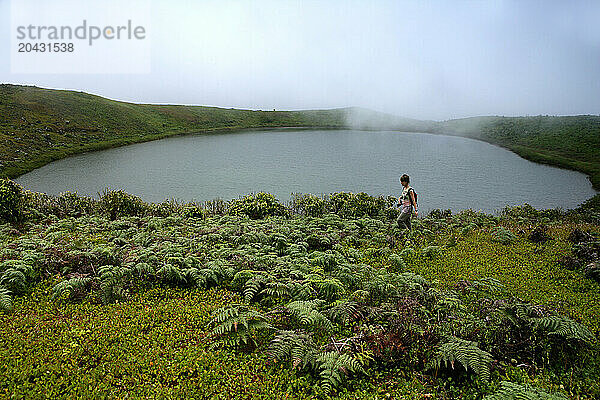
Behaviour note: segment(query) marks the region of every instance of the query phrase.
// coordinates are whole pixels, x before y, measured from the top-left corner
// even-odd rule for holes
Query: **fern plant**
[[[174,285],[186,284],[186,278],[184,274],[178,266],[168,263],[164,263],[160,269],[158,269],[157,274],[163,282]]]
[[[89,277],[73,277],[73,278],[60,282],[53,287],[53,299],[63,298],[67,298],[72,299],[76,297],[80,296],[84,294],[88,285],[93,279]]]
[[[261,272],[254,275],[249,279],[245,282],[243,289],[244,301],[249,302],[255,299],[259,293],[261,293],[269,279],[265,274]]]
[[[334,300],[339,299],[345,290],[344,286],[338,279],[332,278],[326,278],[315,281],[320,296],[330,301]]]
[[[325,302],[319,299],[313,299],[315,300],[297,301],[293,301],[287,304],[286,307],[300,322],[303,325],[310,328],[321,328],[326,332],[330,332],[333,328],[332,322],[323,314],[318,309],[318,307],[322,306]]]
[[[22,293],[26,291],[27,285],[27,279],[25,273],[15,268],[9,268],[1,275],[0,280],[0,284],[8,289],[12,292],[17,293]]]
[[[390,264],[392,267],[394,271],[402,272],[406,269],[406,265],[403,259],[400,255],[393,253],[388,256],[388,257]]]
[[[287,283],[279,281],[274,281],[270,282],[267,282],[264,289],[259,293],[264,296],[263,302],[276,302],[282,299],[289,299],[291,296],[291,287]]]
[[[318,366],[317,361],[319,350],[317,346],[314,342],[311,335],[304,332],[283,330],[277,332],[274,338],[271,342],[267,351],[268,358],[275,362],[284,362],[290,359],[292,363],[292,367],[300,369],[316,370]]]
[[[330,393],[341,386],[344,382],[346,377],[352,373],[365,373],[364,369],[357,359],[348,354],[335,351],[321,353],[316,360],[319,365],[319,373],[321,381],[321,386],[326,394]]]
[[[445,342],[438,347],[432,360],[431,359],[426,368],[438,370],[443,363],[447,369],[449,365],[453,370],[456,360],[464,367],[466,371],[470,368],[485,381],[489,381],[491,364],[493,360],[491,354],[479,348],[476,342],[470,341],[451,336],[447,338]]]
[[[205,288],[205,289],[219,285],[220,281],[218,273],[212,269],[208,268],[199,269],[195,268],[185,269],[183,276],[184,280],[189,283],[193,283],[196,287]]]
[[[212,334],[225,344],[238,347],[242,344],[256,346],[255,334],[260,331],[273,329],[266,317],[257,311],[245,305],[236,304],[229,307],[217,309],[212,316],[211,324],[213,327]]]
[[[132,271],[133,274],[136,278],[141,279],[148,279],[154,276],[155,272],[154,268],[149,263],[143,262],[138,262],[133,266]]]
[[[8,289],[1,287],[0,288],[0,310],[4,311],[5,312],[11,312],[13,309],[13,305],[12,300],[11,293]]]
[[[352,301],[344,300],[338,300],[325,310],[324,312],[330,319],[332,321],[342,324],[348,323],[350,321],[359,318],[360,314],[357,303]]]
[[[492,233],[492,240],[499,243],[507,245],[513,243],[517,238],[511,231],[503,227],[497,227]]]
[[[484,400],[567,400],[568,398],[558,393],[554,394],[550,394],[537,388],[527,385],[523,385],[511,382],[502,381],[498,390],[494,393],[485,397]]]
[[[126,282],[131,276],[131,270],[127,268],[118,266],[106,265],[99,268],[100,277],[100,285],[102,300],[104,304],[115,302],[113,301],[124,299],[126,295],[124,287]]]
[[[569,340],[579,340],[588,344],[595,342],[595,337],[591,331],[583,325],[572,320],[562,315],[554,314],[543,316],[543,310],[538,307],[525,303],[517,303],[513,305],[499,310],[504,316],[514,324],[518,326],[524,324],[547,333],[548,335]]]
[[[553,315],[545,317],[532,319],[536,328],[544,330],[550,335],[569,340],[578,340],[590,344],[595,341],[595,337],[591,331],[584,326],[566,317],[559,315]]]

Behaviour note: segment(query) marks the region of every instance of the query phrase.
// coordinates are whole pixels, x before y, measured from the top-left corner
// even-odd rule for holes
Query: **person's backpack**
[[[410,195],[410,191],[412,191],[414,195],[414,198],[415,204],[413,205],[416,209],[418,206],[418,196],[415,190],[411,187],[409,191],[409,199],[411,199]],[[412,205],[412,200],[411,203]]]

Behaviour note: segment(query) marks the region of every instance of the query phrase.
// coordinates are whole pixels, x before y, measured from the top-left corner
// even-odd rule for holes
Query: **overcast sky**
[[[111,98],[137,102],[193,104],[256,109],[297,109],[360,106],[413,118],[441,120],[475,115],[600,114],[600,1],[412,1],[384,0],[294,1],[161,0],[149,1],[151,23],[147,30],[151,48],[151,72],[139,74],[12,74],[10,67],[10,37],[15,35],[10,26],[10,0],[0,0],[0,82],[82,90]],[[63,7],[67,16],[71,11],[64,0],[52,0],[53,7]]]

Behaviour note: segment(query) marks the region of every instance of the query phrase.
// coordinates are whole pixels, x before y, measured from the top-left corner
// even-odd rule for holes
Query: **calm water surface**
[[[107,150],[82,154],[53,162],[20,177],[15,180],[29,190],[58,194],[66,190],[96,197],[105,188],[122,189],[152,203],[171,198],[190,200],[232,199],[248,193],[263,191],[273,193],[282,201],[289,200],[291,193],[326,194],[339,191],[362,192],[398,196],[401,189],[398,179],[403,172],[411,175],[411,185],[417,190],[422,211],[438,208],[458,210],[470,208],[492,213],[508,205],[528,203],[538,208],[573,208],[596,193],[584,174],[533,163],[499,147],[482,142],[459,137],[390,131],[320,130],[279,130],[251,131],[223,134],[179,136]]]

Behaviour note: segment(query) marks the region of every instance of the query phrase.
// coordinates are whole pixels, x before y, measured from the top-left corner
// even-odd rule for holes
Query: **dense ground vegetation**
[[[15,177],[54,160],[78,153],[161,138],[171,135],[198,132],[206,133],[249,128],[282,127],[354,128],[361,129],[390,129],[417,132],[452,134],[478,139],[503,146],[528,159],[581,171],[589,175],[595,189],[600,189],[600,116],[587,115],[558,117],[548,116],[520,117],[477,117],[437,122],[408,119],[358,108],[304,111],[268,111],[231,109],[197,106],[136,104],[111,100],[81,92],[45,89],[35,87],[0,84],[0,177]]]
[[[297,194],[289,204],[281,204],[272,195],[261,193],[226,202],[146,204],[135,196],[119,191],[107,191],[97,200],[68,193],[55,197],[25,191],[6,179],[0,185],[0,321],[4,345],[0,349],[0,392],[12,397],[82,397],[311,398],[316,396],[346,398],[536,399],[595,398],[600,397],[600,284],[600,210],[594,199],[575,210],[536,210],[527,205],[507,209],[497,216],[465,211],[436,210],[416,221],[411,232],[397,230],[395,199],[340,192],[324,198]]]

